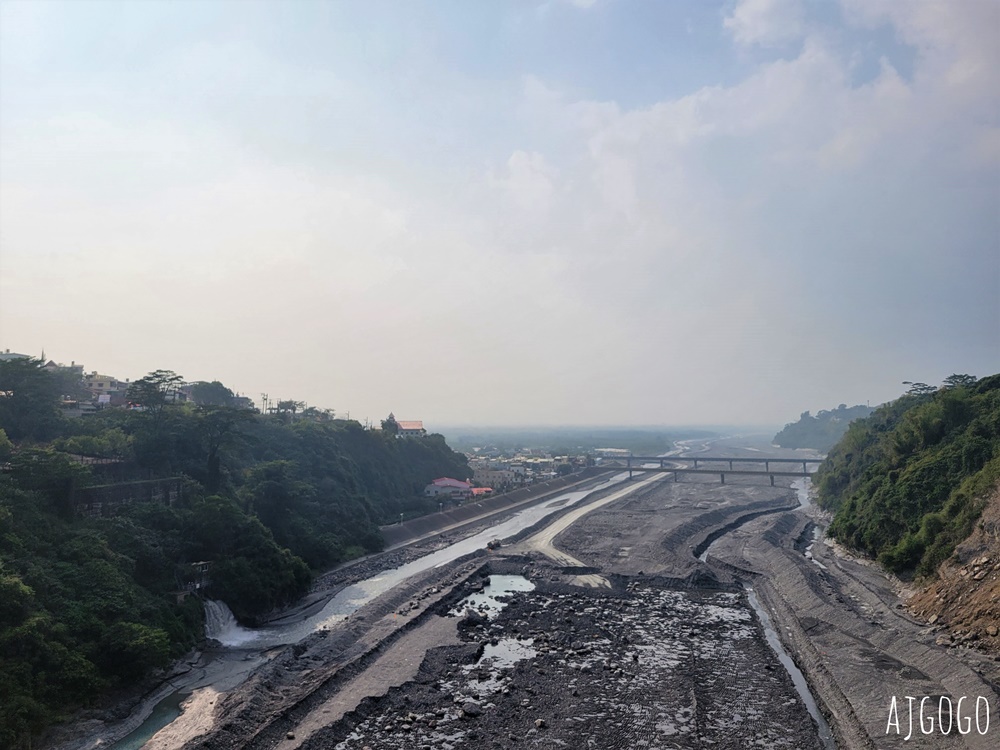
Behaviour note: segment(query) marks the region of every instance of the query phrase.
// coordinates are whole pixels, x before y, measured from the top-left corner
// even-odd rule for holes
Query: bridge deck
[[[815,464],[821,464],[824,459],[803,458],[782,458],[758,457],[735,457],[671,456],[630,456],[616,459],[616,460],[647,461],[684,461],[742,463],[791,463],[800,464],[804,463]]]
[[[705,469],[697,469],[662,467],[651,467],[634,466],[630,467],[618,467],[636,472],[678,473],[701,474],[728,474],[762,476],[812,476],[816,472],[806,471],[769,471],[759,470],[755,471],[749,470],[732,470],[727,468]]]
[[[735,475],[768,477],[773,487],[775,477],[811,477],[814,472],[806,471],[783,471],[730,469],[726,468],[705,469],[660,467],[632,466],[622,468],[628,471],[631,478],[633,472],[674,473],[674,482],[678,481],[678,474],[701,474],[718,475],[724,485],[726,475]]]

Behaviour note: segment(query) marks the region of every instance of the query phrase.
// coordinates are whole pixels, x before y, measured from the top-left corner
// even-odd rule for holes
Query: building
[[[468,482],[448,477],[443,477],[434,480],[424,488],[424,495],[428,497],[445,497],[454,500],[459,501],[470,498],[473,493],[472,485]]]
[[[115,377],[107,375],[101,375],[95,371],[83,376],[83,387],[92,394],[97,401],[102,402],[101,396],[108,396],[102,401],[105,403],[110,402],[112,396],[124,395],[130,385],[128,381],[120,381]]]
[[[9,361],[20,359],[26,359],[30,358],[30,355],[15,353],[11,352],[10,349],[6,349],[4,352],[0,353],[0,362],[4,362]]]
[[[506,468],[477,468],[474,472],[474,481],[478,484],[494,488],[505,487],[523,480],[512,469]]]
[[[422,421],[397,421],[398,430],[397,437],[424,437],[427,433],[423,426]]]

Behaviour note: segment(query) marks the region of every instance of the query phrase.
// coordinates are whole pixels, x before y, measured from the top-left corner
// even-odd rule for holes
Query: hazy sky
[[[375,420],[388,414],[429,423],[663,424],[792,422],[801,411],[895,398],[906,379],[936,383],[953,372],[988,375],[1000,371],[1000,5],[996,0],[674,0],[570,0],[335,2],[0,0],[0,348],[54,358],[125,379],[168,367],[191,379],[216,379],[258,400],[261,392]]]

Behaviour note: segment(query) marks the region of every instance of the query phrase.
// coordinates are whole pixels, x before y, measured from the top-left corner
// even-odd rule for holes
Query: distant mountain
[[[825,453],[846,433],[849,425],[854,420],[869,416],[874,411],[871,407],[860,405],[848,408],[845,404],[841,404],[833,411],[820,410],[814,418],[809,411],[803,412],[797,422],[787,424],[775,437],[773,443],[784,448],[809,448]]]

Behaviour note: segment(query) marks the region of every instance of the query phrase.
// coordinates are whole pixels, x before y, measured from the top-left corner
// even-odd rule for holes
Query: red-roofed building
[[[397,421],[398,430],[397,435],[400,437],[422,437],[426,436],[426,431],[423,426],[422,421]]]
[[[430,484],[425,487],[425,496],[430,497],[438,497],[443,495],[456,500],[466,499],[472,496],[473,489],[470,483],[447,477],[443,477],[433,480]]]

